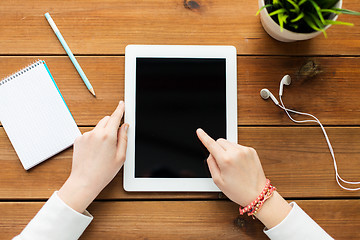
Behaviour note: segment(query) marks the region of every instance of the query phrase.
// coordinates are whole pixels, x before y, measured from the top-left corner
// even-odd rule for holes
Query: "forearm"
[[[269,229],[270,229],[277,225],[283,220],[286,218],[286,217],[290,212],[292,208],[282,196],[276,191],[272,194],[274,195],[268,199],[261,208],[256,215],[257,218]]]
[[[76,180],[70,176],[69,178],[64,184],[61,188],[58,193],[58,196],[70,207],[76,211],[80,213],[83,213],[96,197],[99,193],[100,192],[96,192],[91,188],[94,186],[89,186],[88,184],[84,183],[82,183],[81,179]]]

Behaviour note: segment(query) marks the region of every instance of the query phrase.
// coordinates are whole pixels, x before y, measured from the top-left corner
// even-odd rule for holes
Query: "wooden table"
[[[326,127],[337,157],[339,170],[344,178],[360,181],[360,17],[340,16],[341,20],[356,23],[355,27],[332,26],[328,31],[328,40],[321,36],[307,42],[283,43],[273,40],[264,31],[256,14],[258,1],[236,0],[198,0],[194,1],[172,0],[109,0],[55,1],[13,0],[0,2],[0,79],[37,59],[45,59],[81,131],[90,131],[102,117],[111,113],[118,101],[124,97],[124,49],[127,44],[174,44],[235,45],[238,55],[238,127],[239,143],[257,149],[266,174],[287,200],[294,200],[330,234],[337,239],[360,239],[360,192],[350,192],[340,189],[336,184],[332,160],[320,128],[315,125],[300,126],[293,124],[272,102],[261,100],[259,90],[265,87],[276,93],[282,76],[289,73],[294,80],[292,86],[286,87],[284,99],[288,107],[315,114]],[[122,189],[122,170],[89,208],[95,218],[81,239],[265,239],[261,223],[248,217],[239,217],[237,206],[218,193],[127,193]],[[71,148],[27,172],[23,169],[2,127],[0,128],[0,239],[9,239],[20,232],[53,192],[60,188],[70,173],[72,154]],[[91,82],[97,94],[96,99],[89,93],[43,15],[49,11]],[[344,2],[344,8],[360,11],[360,0],[353,0]],[[308,65],[317,65],[319,70],[309,71]],[[313,73],[317,75],[309,80],[306,76]]]

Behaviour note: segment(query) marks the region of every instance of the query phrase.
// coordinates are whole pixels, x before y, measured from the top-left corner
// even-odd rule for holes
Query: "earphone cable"
[[[282,105],[278,104],[279,107],[284,110],[287,115],[293,122],[301,124],[302,123],[306,123],[311,122],[318,123],[321,128],[324,135],[333,160],[336,177],[337,182],[340,187],[346,190],[352,191],[356,191],[360,190],[360,186],[359,188],[348,188],[343,186],[339,181],[340,180],[344,183],[356,185],[354,184],[360,184],[360,182],[347,181],[342,178],[338,172],[337,164],[334,152],[331,144],[325,129],[321,123],[315,116],[310,114],[297,111],[291,109],[287,109],[283,103],[281,95],[279,95],[279,99],[281,104]],[[300,120],[300,121],[293,118],[289,113],[289,112],[301,115],[303,115],[308,116],[316,120]]]

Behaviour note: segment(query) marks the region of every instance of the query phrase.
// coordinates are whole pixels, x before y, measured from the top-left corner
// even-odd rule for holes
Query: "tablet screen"
[[[136,95],[135,136],[135,178],[211,178],[206,161],[208,153],[196,136],[196,128],[202,128],[214,139],[226,137],[226,60],[221,58],[136,58]]]

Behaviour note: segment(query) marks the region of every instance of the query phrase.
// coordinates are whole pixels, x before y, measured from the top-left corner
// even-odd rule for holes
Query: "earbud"
[[[275,104],[278,105],[279,105],[279,102],[278,101],[269,90],[264,88],[264,90],[263,88],[260,92],[261,97],[265,100],[269,98],[270,97]]]
[[[289,75],[285,75],[282,79],[280,83],[279,94],[279,96],[282,96],[283,94],[283,85],[290,85],[291,83],[291,77]]]

